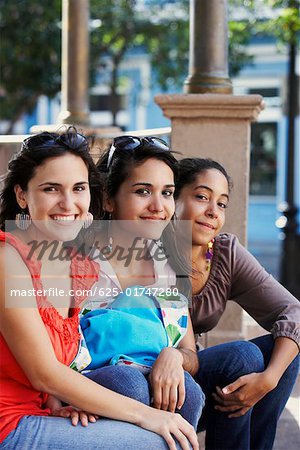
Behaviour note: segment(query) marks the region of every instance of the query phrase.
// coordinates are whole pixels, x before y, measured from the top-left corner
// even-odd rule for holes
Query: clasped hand
[[[179,409],[183,406],[185,399],[185,383],[183,365],[183,356],[176,348],[167,347],[161,351],[150,372],[149,379],[152,388],[153,400],[153,406],[158,409],[161,409],[166,411],[175,412],[176,408]]]
[[[98,415],[92,414],[85,411],[80,410],[70,405],[66,406],[62,406],[62,402],[53,396],[49,396],[47,407],[50,407],[51,411],[51,415],[57,417],[70,418],[73,426],[76,426],[80,420],[81,425],[86,427],[88,424],[88,422],[95,422],[99,417]]]
[[[218,385],[216,388],[216,393],[212,394],[217,404],[214,408],[217,410],[230,413],[229,418],[242,416],[276,386],[274,382],[268,378],[264,372],[260,373],[252,373],[240,377],[234,382],[226,386],[222,390]]]

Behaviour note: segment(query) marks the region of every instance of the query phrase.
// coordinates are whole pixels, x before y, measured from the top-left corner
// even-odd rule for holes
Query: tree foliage
[[[266,4],[270,6],[276,12],[275,16],[264,23],[261,23],[258,27],[259,31],[276,37],[281,44],[292,44],[299,45],[300,39],[300,0],[265,0]]]
[[[31,112],[36,104],[37,99],[41,94],[52,97],[60,90],[60,33],[59,25],[61,4],[61,0],[0,0],[0,30],[1,34],[0,59],[1,71],[0,88],[0,119],[11,121],[7,132],[11,132],[14,124],[24,112]]]
[[[91,54],[90,63],[91,87],[97,70],[106,71],[112,94],[112,111],[115,118],[117,110],[116,95],[119,77],[119,67],[126,54],[133,49],[142,49],[148,52],[157,81],[162,89],[179,89],[188,73],[189,19],[189,0],[179,0],[170,4],[157,0],[147,4],[147,9],[136,0],[90,0],[91,17],[92,21],[91,34]],[[0,83],[0,118],[12,121],[8,131],[12,130],[13,124],[26,112],[30,112],[34,107],[39,96],[45,95],[51,98],[59,92],[60,88],[61,31],[60,26],[62,0],[0,0],[0,29],[2,40],[0,51],[1,76]],[[237,73],[243,65],[252,60],[245,48],[253,34],[258,32],[271,34],[282,42],[299,39],[299,0],[228,0],[230,11],[236,11],[242,7],[247,14],[237,20],[231,18],[229,22],[229,62],[231,75]],[[268,20],[260,21],[258,3],[264,3],[278,10],[278,15]],[[93,23],[99,25],[93,28]]]

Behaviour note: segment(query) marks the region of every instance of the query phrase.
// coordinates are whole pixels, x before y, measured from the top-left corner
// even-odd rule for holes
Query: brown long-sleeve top
[[[281,336],[290,338],[296,342],[300,349],[300,302],[267,272],[258,262],[239,242],[236,236],[228,233],[221,233],[215,238],[213,259],[210,273],[206,284],[200,293],[193,296],[191,315],[195,333],[207,332],[216,326],[224,311],[228,300],[232,300],[237,303],[265,329],[271,332],[274,338]]]

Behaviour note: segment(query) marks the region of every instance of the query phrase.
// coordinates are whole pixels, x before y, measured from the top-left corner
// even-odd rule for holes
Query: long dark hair
[[[215,169],[222,173],[226,179],[228,184],[228,191],[230,192],[233,186],[233,183],[225,168],[221,164],[216,161],[209,158],[184,158],[178,162],[178,177],[175,192],[175,199],[178,199],[183,188],[194,183],[199,175],[209,170]],[[192,268],[191,272],[199,274],[200,273],[196,268]]]
[[[229,193],[233,187],[233,183],[225,168],[219,163],[209,158],[184,158],[178,162],[178,175],[175,192],[175,198],[179,198],[182,188],[195,182],[198,175],[208,170],[215,169],[222,173],[225,177],[228,183]]]
[[[101,195],[103,184],[89,151],[89,143],[87,138],[83,135],[77,132],[76,127],[69,127],[64,133],[54,133],[44,132],[31,136],[23,141],[20,152],[15,155],[8,165],[8,173],[2,178],[3,186],[0,196],[0,229],[4,230],[6,220],[14,220],[17,213],[22,211],[16,200],[14,189],[17,184],[26,192],[29,182],[34,176],[37,168],[45,162],[48,158],[57,157],[70,153],[81,158],[88,169],[91,197],[90,212],[97,218],[101,216],[102,212],[102,195]]]
[[[110,161],[110,149],[106,150],[97,163],[97,167],[105,180],[105,189],[106,193],[109,198],[114,198],[117,194],[122,184],[130,175],[132,169],[142,164],[149,159],[156,159],[165,163],[172,171],[174,175],[174,180],[176,185],[178,174],[178,162],[171,151],[167,148],[162,148],[153,142],[155,138],[147,137],[140,139],[140,145],[132,149],[126,149],[116,146],[113,156]],[[191,294],[191,285],[188,277],[189,267],[180,254],[177,247],[176,234],[172,218],[171,222],[167,225],[162,234],[161,240],[170,264],[176,274],[178,290],[187,296]],[[108,218],[109,214],[104,212],[104,219]]]
[[[116,147],[112,158],[110,164],[108,164],[110,151],[110,148],[103,153],[96,165],[98,169],[105,181],[105,187],[106,193],[109,198],[114,198],[118,192],[122,184],[130,175],[130,173],[133,168],[143,164],[146,160],[153,158],[161,161],[168,165],[174,174],[174,179],[176,184],[178,172],[178,163],[171,151],[161,149],[150,142],[143,140],[141,144],[137,148],[126,150]],[[104,219],[108,219],[108,213],[104,214]]]

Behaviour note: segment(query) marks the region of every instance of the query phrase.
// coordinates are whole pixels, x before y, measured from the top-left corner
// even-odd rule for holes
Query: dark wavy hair
[[[130,175],[130,173],[133,168],[142,164],[149,159],[153,158],[161,161],[168,165],[174,174],[174,179],[176,184],[178,172],[178,162],[171,151],[165,150],[156,146],[150,142],[142,139],[142,143],[136,148],[128,150],[116,147],[111,161],[109,165],[108,164],[110,148],[104,152],[97,163],[97,167],[99,171],[104,178],[105,182],[105,187],[106,193],[109,198],[114,198],[118,192],[122,184]],[[104,212],[104,219],[108,219],[108,214]]]
[[[141,140],[141,144],[137,147],[133,149],[122,149],[117,146],[109,164],[108,165],[110,148],[106,150],[97,163],[97,168],[104,177],[106,194],[110,198],[114,198],[117,194],[122,184],[130,175],[132,169],[153,158],[163,162],[171,169],[174,175],[174,180],[176,185],[178,174],[178,162],[171,151],[167,149],[163,149],[153,143],[147,137]],[[190,267],[178,250],[177,244],[176,233],[173,223],[173,216],[171,221],[165,229],[162,234],[161,240],[170,264],[176,274],[177,280],[177,286],[180,292],[189,297],[191,293],[191,285],[188,276]],[[108,219],[109,214],[104,212],[104,219]]]
[[[228,174],[225,168],[219,163],[209,158],[184,158],[178,162],[178,175],[175,192],[175,198],[177,199],[180,195],[182,188],[195,182],[198,175],[209,170],[213,169],[217,170],[223,174],[227,181],[228,185],[229,193],[233,187],[233,183],[231,178]]]
[[[8,172],[2,179],[3,187],[0,196],[0,228],[4,230],[6,220],[14,220],[17,213],[22,212],[17,202],[14,189],[17,184],[25,191],[27,190],[29,181],[34,177],[37,168],[45,162],[48,158],[57,157],[70,153],[81,158],[88,169],[91,198],[90,211],[96,219],[102,215],[102,198],[103,184],[101,177],[89,152],[89,142],[87,137],[77,132],[76,128],[72,126],[62,133],[55,133],[43,132],[29,137],[23,141],[21,149],[11,160],[8,165]]]

